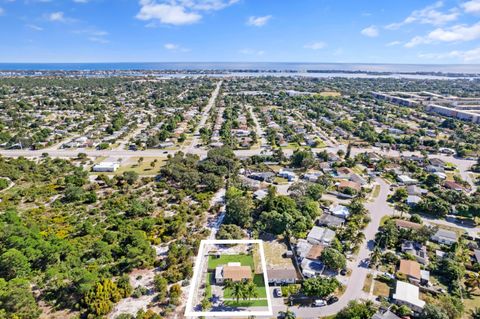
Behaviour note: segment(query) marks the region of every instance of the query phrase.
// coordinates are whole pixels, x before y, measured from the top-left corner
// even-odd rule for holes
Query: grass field
[[[263,274],[261,275],[255,275],[253,281],[256,284],[257,288],[257,292],[258,296],[254,298],[266,298],[267,296],[266,287],[263,278]],[[225,288],[223,292],[223,297],[226,298],[232,298],[231,291],[230,289],[226,288]]]
[[[376,280],[373,281],[374,286],[373,290],[373,294],[377,296],[389,297],[390,295],[390,287],[386,283]]]
[[[480,289],[478,289],[472,293],[469,297],[465,297],[463,298],[463,302],[465,309],[464,315],[463,318],[470,318],[469,315],[471,310],[475,309],[476,307],[480,307]]]
[[[371,274],[368,274],[365,280],[363,288],[363,291],[369,293],[373,282],[373,279]]]
[[[207,273],[206,275],[206,279],[205,294],[206,298],[211,298],[212,296],[212,289],[211,285],[213,274],[211,273]]]
[[[250,266],[253,271],[254,267],[254,260],[252,255],[221,255],[219,259],[214,256],[209,256],[208,261],[208,269],[210,270],[214,270],[217,266],[229,264],[227,263],[231,262],[240,262],[242,266]]]
[[[122,174],[126,171],[134,171],[141,175],[150,175],[157,174],[161,166],[163,166],[166,159],[165,157],[161,157],[157,158],[153,157],[145,157],[141,163],[137,163],[139,158],[132,158],[131,162],[123,164],[120,167],[114,174]],[[151,166],[151,163],[155,161],[157,160],[154,167]]]

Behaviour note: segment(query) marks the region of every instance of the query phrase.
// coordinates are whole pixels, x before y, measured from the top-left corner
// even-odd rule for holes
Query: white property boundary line
[[[257,316],[273,316],[272,304],[269,287],[264,249],[262,240],[202,240],[200,244],[199,250],[195,264],[194,273],[186,306],[185,317],[198,317],[202,316],[215,317],[234,317]],[[220,245],[222,244],[258,244],[264,279],[266,290],[268,309],[268,311],[227,311],[223,312],[219,311],[211,312],[202,312],[192,311],[194,295],[197,291],[198,282],[201,270],[202,262],[204,257],[206,245]]]

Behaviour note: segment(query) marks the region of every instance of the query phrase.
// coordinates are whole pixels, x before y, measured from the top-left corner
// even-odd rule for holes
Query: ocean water
[[[251,70],[260,71],[293,71],[297,72],[316,71],[326,72],[329,71],[352,72],[377,72],[400,73],[429,73],[433,72],[446,73],[480,74],[480,64],[467,65],[467,64],[448,65],[432,64],[363,64],[341,63],[249,63],[235,62],[231,63],[217,62],[205,63],[201,62],[177,63],[132,63],[127,63],[0,63],[0,71],[106,71],[121,70],[125,71],[132,70],[171,71],[185,71],[189,70],[196,71],[202,70],[219,71]]]

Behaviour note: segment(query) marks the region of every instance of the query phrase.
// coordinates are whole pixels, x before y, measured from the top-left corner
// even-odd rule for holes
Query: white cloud
[[[92,42],[103,44],[106,44],[110,42],[106,39],[102,37],[91,36],[93,37],[89,37],[88,40]]]
[[[254,16],[250,16],[247,21],[247,25],[254,26],[258,27],[263,26],[273,17],[270,15],[266,15],[268,16],[260,16],[258,17]]]
[[[426,7],[422,9],[413,11],[410,15],[401,22],[389,24],[385,28],[392,30],[400,28],[401,26],[413,23],[429,24],[437,26],[442,25],[449,22],[454,21],[459,17],[459,13],[458,9],[454,8],[444,13],[436,9],[443,7],[443,1],[439,1],[431,5]]]
[[[426,44],[434,42],[463,42],[475,40],[480,38],[480,22],[478,22],[470,26],[466,25],[456,25],[449,28],[438,28],[432,31],[425,36],[417,36],[413,38],[407,43],[406,42],[405,47],[410,48],[422,44]]]
[[[48,20],[55,22],[66,22],[66,19],[63,12],[53,12],[48,15]]]
[[[478,47],[473,49],[464,51],[456,50],[444,53],[425,53],[419,54],[419,58],[441,60],[454,58],[459,59],[463,62],[468,63],[476,63],[480,62],[480,47]]]
[[[164,48],[168,50],[174,50],[178,48],[179,46],[176,44],[170,43],[168,43],[164,45]]]
[[[81,4],[87,3],[91,0],[73,0],[73,2],[78,3],[83,3]]]
[[[473,0],[465,2],[461,5],[465,12],[467,13],[471,13],[476,14],[480,13],[480,0]]]
[[[387,42],[386,46],[396,46],[402,44],[402,42],[400,41],[393,41],[388,43]]]
[[[163,4],[156,4],[152,3],[150,4],[143,5],[140,11],[136,17],[141,20],[150,20],[155,19],[164,24],[179,25],[183,25],[192,24],[197,22],[203,17],[197,13],[191,12],[186,12],[184,7],[175,5]]]
[[[4,14],[5,12],[5,10],[4,9],[0,7],[0,16]]]
[[[196,23],[202,19],[201,11],[215,11],[223,9],[238,2],[240,0],[159,0],[140,0],[140,11],[136,16],[136,18],[144,21],[155,20],[163,24],[176,25],[186,25]],[[154,26],[154,24],[149,24],[150,26]]]
[[[379,34],[378,28],[377,27],[372,25],[373,26],[370,26],[361,30],[361,34],[368,37],[377,37]]]
[[[31,24],[28,24],[25,26],[35,31],[43,31],[43,28],[39,26]]]
[[[305,45],[304,44],[304,48],[314,50],[319,50],[326,47],[326,43],[324,42],[311,42],[313,43],[309,43]]]

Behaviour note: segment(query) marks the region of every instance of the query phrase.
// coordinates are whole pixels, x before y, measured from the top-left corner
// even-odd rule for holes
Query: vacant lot
[[[279,241],[268,241],[270,242],[264,241],[264,247],[266,262],[271,268],[284,268],[293,267],[291,258],[284,258],[283,255],[287,250],[287,246],[283,243]]]
[[[390,295],[390,286],[387,284],[383,282],[376,280],[373,281],[374,286],[373,290],[373,294],[377,296],[389,297]]]

